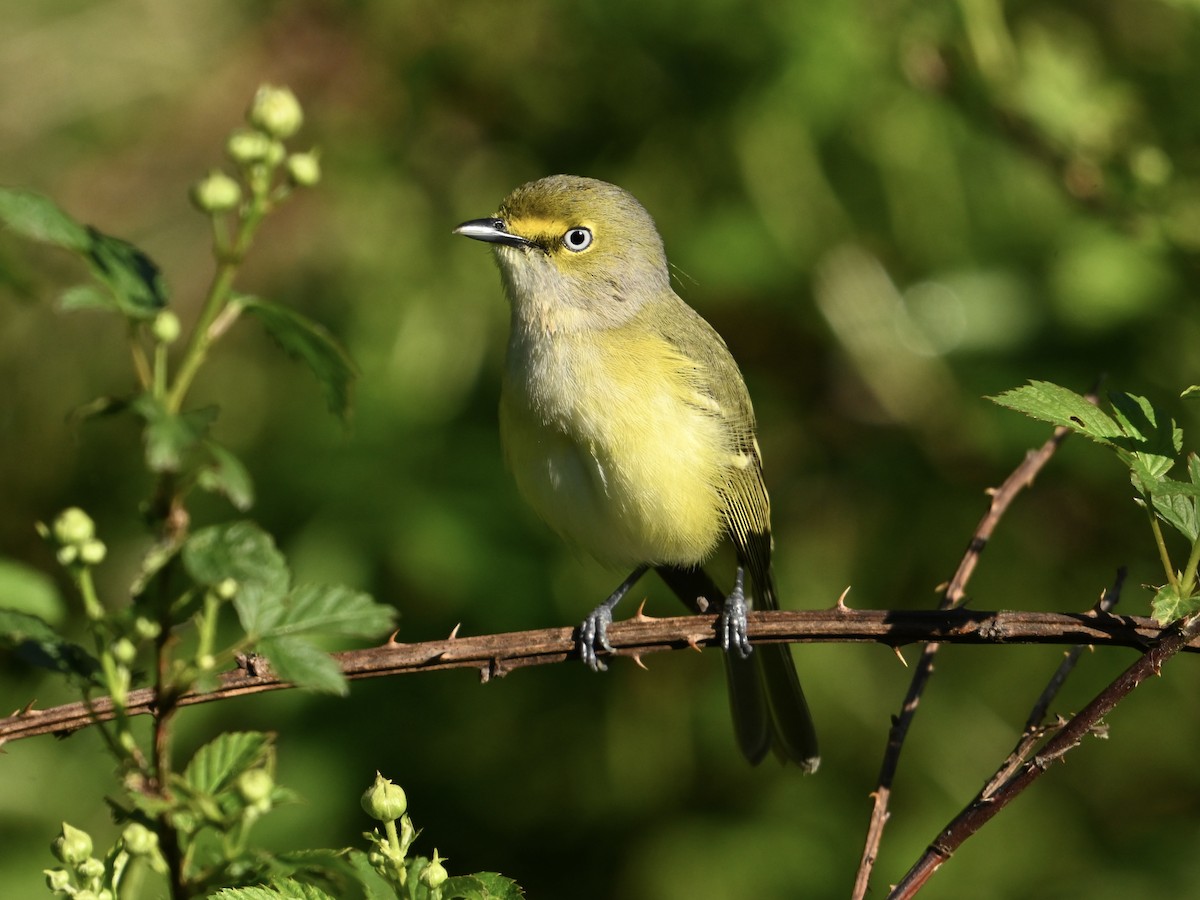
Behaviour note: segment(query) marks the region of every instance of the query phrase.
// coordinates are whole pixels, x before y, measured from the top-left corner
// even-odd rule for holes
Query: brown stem
[[[932,676],[939,644],[931,641],[924,649],[916,665],[900,712],[893,720],[875,789],[872,793],[873,807],[852,892],[853,900],[865,899],[889,813],[890,794],[906,737],[926,686]],[[945,587],[939,609],[946,610],[958,607],[964,601],[966,588],[982,553],[1004,513],[1020,491],[1029,486],[1071,431],[1060,426],[1040,449],[1028,452],[1024,460],[991,495],[990,507],[980,521],[953,576]]]
[[[945,861],[970,837],[1044,773],[1048,768],[1081,742],[1118,703],[1149,677],[1159,674],[1162,666],[1171,656],[1188,646],[1200,632],[1200,615],[1170,626],[1149,649],[1048,740],[1039,753],[1026,763],[1007,781],[988,796],[979,796],[948,824],[889,895],[890,900],[904,900],[913,896]]]
[[[1162,635],[1162,628],[1148,618],[1089,613],[1004,612],[967,610],[935,611],[857,610],[836,606],[830,610],[750,612],[747,629],[753,643],[877,643],[895,647],[930,641],[966,644],[1081,644],[1130,647],[1142,650]],[[388,643],[382,646],[333,654],[348,679],[361,679],[457,668],[476,669],[484,681],[522,668],[579,659],[574,628],[557,628],[504,634],[468,636],[412,644]],[[663,618],[637,617],[611,624],[608,634],[618,656],[644,657],[652,653],[706,646],[718,647],[714,615]],[[0,743],[50,733],[64,735],[112,716],[111,702],[102,697],[92,702],[92,712],[81,702],[39,711],[29,707],[0,720]],[[171,701],[173,708],[292,687],[271,674],[264,661],[251,658],[244,667],[221,675],[218,688],[208,693],[183,693]],[[153,713],[156,701],[155,689],[147,688],[129,692],[126,711],[129,716]],[[1185,649],[1200,652],[1200,640]]]

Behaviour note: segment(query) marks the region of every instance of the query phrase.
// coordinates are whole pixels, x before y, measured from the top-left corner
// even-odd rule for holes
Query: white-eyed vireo
[[[558,533],[605,564],[633,568],[632,574],[581,626],[581,655],[592,668],[604,669],[597,649],[611,649],[605,634],[617,602],[650,567],[694,609],[698,597],[721,596],[700,567],[726,537],[733,543],[739,561],[734,587],[723,603],[720,622],[736,733],[742,752],[755,764],[770,750],[812,772],[819,760],[815,733],[788,645],[768,643],[752,653],[746,634],[747,599],[742,571],[749,571],[752,601],[760,608],[778,609],[771,569],[769,506],[751,404],[744,381],[721,336],[672,291],[663,244],[651,217],[632,195],[613,184],[561,174],[529,183],[510,193],[494,216],[462,223],[455,233],[492,244],[511,309],[511,330],[501,395],[500,424],[506,456],[523,496]]]

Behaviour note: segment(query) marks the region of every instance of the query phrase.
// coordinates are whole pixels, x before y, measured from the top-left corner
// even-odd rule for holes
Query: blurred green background
[[[488,252],[449,233],[459,221],[488,214],[517,183],[560,171],[599,177],[630,188],[658,220],[683,295],[726,336],[754,395],[773,500],[780,594],[792,608],[828,607],[848,584],[852,606],[919,609],[935,603],[995,485],[1047,431],[982,399],[1035,377],[1086,390],[1099,377],[1165,404],[1194,429],[1178,391],[1200,379],[1200,158],[1200,4],[1186,0],[803,2],[307,2],[0,1],[0,183],[45,192],[80,219],[140,244],[163,266],[185,323],[195,316],[211,266],[206,222],[186,203],[188,185],[222,160],[223,143],[260,81],[288,84],[300,96],[325,177],[268,221],[240,285],[326,322],[362,368],[351,429],[325,415],[317,384],[248,323],[218,347],[193,396],[223,407],[216,433],[248,463],[260,495],[252,516],[275,535],[302,579],[347,582],[400,609],[402,641],[577,623],[622,575],[573,557],[521,504],[502,464],[494,416],[508,316]],[[307,799],[261,825],[262,840],[278,848],[353,844],[367,825],[357,799],[377,768],[406,787],[425,853],[437,846],[453,871],[502,870],[539,898],[845,897],[853,878],[887,729],[910,676],[886,647],[804,645],[795,651],[823,737],[823,769],[810,779],[772,764],[750,770],[735,751],[716,655],[668,654],[597,677],[577,664],[536,669],[481,687],[469,671],[357,683],[348,701],[279,694],[190,709],[179,719],[184,752],[226,728],[278,731],[280,779]],[[966,845],[926,889],[930,898],[1196,896],[1193,856],[1200,831],[1196,662],[1180,658],[1114,712],[1108,742],[1091,741]],[[104,587],[120,598],[146,542],[136,511],[148,488],[130,422],[69,423],[74,406],[132,386],[120,323],[102,316],[57,313],[53,298],[82,274],[62,255],[0,236],[0,557],[38,567],[64,587],[32,525],[73,503],[90,510],[111,548]],[[1120,467],[1098,449],[1072,440],[1002,525],[970,589],[976,608],[1084,610],[1124,562],[1131,568],[1123,611],[1145,614],[1157,557]],[[880,897],[1006,753],[1061,653],[1057,648],[946,648],[903,758],[875,881]],[[10,744],[0,758],[0,897],[37,897],[60,819],[112,839],[101,796],[116,786],[94,735]],[[1108,649],[1086,656],[1055,709],[1075,710],[1134,657]],[[0,661],[0,706],[49,705],[64,695],[14,663]],[[650,613],[674,614],[676,602],[647,580]],[[198,523],[234,518],[219,501],[195,506]]]

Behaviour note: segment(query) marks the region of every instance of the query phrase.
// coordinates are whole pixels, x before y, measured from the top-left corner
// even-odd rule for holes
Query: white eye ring
[[[591,245],[593,238],[591,230],[582,226],[577,226],[569,229],[564,235],[562,239],[563,245],[569,250],[573,252],[580,252],[586,249]]]

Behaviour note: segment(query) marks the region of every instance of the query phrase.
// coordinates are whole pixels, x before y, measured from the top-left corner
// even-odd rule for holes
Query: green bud
[[[158,637],[161,633],[161,625],[153,620],[145,617],[136,617],[134,624],[134,629],[139,638],[147,640],[152,640]]]
[[[151,327],[151,331],[154,338],[160,344],[169,345],[173,343],[179,338],[181,331],[181,324],[177,315],[169,310],[164,310],[156,316]]]
[[[401,787],[386,779],[378,771],[375,781],[363,794],[361,800],[362,807],[368,816],[380,822],[393,821],[403,816],[407,808],[407,799],[405,793]]]
[[[237,181],[223,172],[215,170],[194,185],[191,192],[192,203],[202,212],[212,214],[224,213],[235,209],[241,200],[241,187]]]
[[[126,826],[122,834],[123,846],[132,856],[142,856],[151,854],[157,850],[159,842],[158,834],[140,823],[132,822]]]
[[[82,879],[94,882],[98,882],[102,878],[105,873],[105,865],[103,861],[94,857],[89,857],[82,861],[77,868],[78,873]]]
[[[214,655],[210,653],[204,653],[196,657],[196,664],[199,669],[203,671],[211,671],[216,665],[216,659]]]
[[[92,839],[88,833],[63,822],[60,834],[51,844],[51,851],[59,861],[69,866],[77,867],[91,856],[93,848]]]
[[[125,666],[131,665],[136,658],[137,654],[136,646],[128,638],[122,637],[117,640],[112,644],[111,651],[114,658],[117,662]]]
[[[72,565],[76,563],[79,555],[79,548],[75,545],[66,545],[59,548],[56,552],[56,560],[64,567]]]
[[[442,864],[443,860],[439,856],[435,847],[433,859],[420,871],[419,880],[431,889],[435,889],[441,886],[448,878],[448,873]]]
[[[288,88],[264,85],[258,89],[247,114],[247,121],[273,138],[285,139],[296,133],[302,125],[303,113],[297,98]]]
[[[306,153],[295,153],[287,158],[286,168],[288,177],[292,184],[298,187],[313,187],[319,182],[321,174],[318,154],[314,150]]]
[[[88,514],[78,507],[71,507],[60,513],[53,523],[53,535],[60,544],[82,544],[95,537],[95,523]]]
[[[236,594],[239,588],[239,584],[237,580],[233,578],[225,578],[214,587],[217,594],[221,599],[226,600],[232,599]]]
[[[97,539],[92,539],[82,544],[79,548],[79,558],[82,563],[86,565],[97,565],[103,562],[107,552],[106,545],[101,541]]]
[[[267,159],[271,149],[272,140],[270,136],[257,129],[242,127],[234,130],[227,141],[226,150],[232,160],[241,165],[246,165],[263,161]]]
[[[273,140],[270,144],[265,161],[270,167],[278,166],[284,159],[286,155],[286,149],[281,141]]]
[[[237,778],[237,788],[243,799],[250,803],[257,804],[269,800],[274,789],[275,784],[272,775],[264,768],[254,768],[244,772]]]
[[[56,869],[43,870],[46,877],[47,885],[50,891],[56,894],[67,895],[74,893],[71,873],[65,869],[60,868]]]

